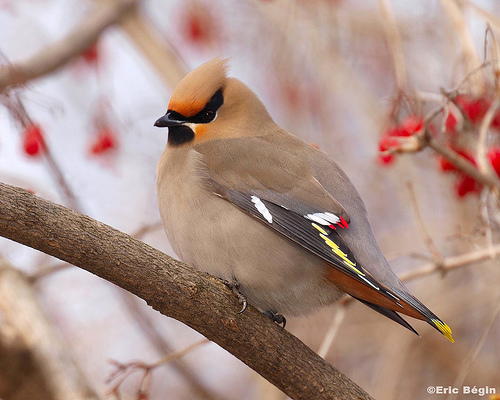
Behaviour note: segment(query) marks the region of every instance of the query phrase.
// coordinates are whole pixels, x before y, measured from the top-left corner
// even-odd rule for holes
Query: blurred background
[[[145,0],[0,0],[0,181],[25,188],[45,198],[83,212],[175,256],[162,229],[155,196],[155,166],[166,143],[167,131],[153,128],[154,121],[165,113],[171,91],[186,72],[217,56],[230,57],[230,74],[245,82],[260,96],[279,125],[323,150],[346,171],[364,199],[377,240],[395,270],[412,292],[453,329],[454,345],[421,321],[409,321],[422,336],[418,337],[359,303],[345,301],[304,318],[287,318],[289,330],[377,399],[498,399],[500,391],[500,262],[498,193],[460,171],[433,149],[413,150],[426,121],[429,133],[444,147],[477,165],[480,173],[496,177],[500,167],[499,55],[500,31],[500,3],[496,1],[422,0],[417,2],[354,0]],[[27,349],[22,356],[40,351],[26,336],[45,330],[61,348],[46,350],[72,366],[80,398],[160,399],[287,399],[284,395],[215,343],[202,343],[199,333],[152,310],[145,302],[92,275],[16,243],[0,239],[0,256],[27,284],[12,297],[6,290],[18,284],[0,284],[0,399],[36,398],[15,390],[37,375],[36,367],[22,369],[11,346],[21,340]],[[35,311],[25,326],[14,321],[28,308],[19,307],[28,297]],[[429,387],[459,387],[459,394],[429,394]],[[149,369],[140,363],[156,363],[169,353],[174,360]],[[463,394],[463,386],[483,388],[483,393]],[[394,154],[407,144],[408,154]],[[40,317],[45,328],[36,329]],[[46,375],[59,373],[47,368]],[[10,375],[19,366],[15,379]]]

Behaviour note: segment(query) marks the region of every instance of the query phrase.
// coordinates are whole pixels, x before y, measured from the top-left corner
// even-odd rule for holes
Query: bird
[[[322,151],[298,138],[277,125],[257,95],[241,81],[228,75],[228,59],[216,58],[190,71],[178,84],[171,95],[166,114],[154,122],[155,127],[168,127],[167,143],[157,166],[156,187],[159,210],[168,239],[174,251],[184,262],[225,282],[238,296],[244,308],[248,302],[284,327],[287,316],[302,316],[334,303],[347,294],[418,335],[416,331],[400,314],[425,321],[453,342],[451,329],[412,294],[392,271],[377,243],[368,220],[366,208],[358,192],[342,169]]]

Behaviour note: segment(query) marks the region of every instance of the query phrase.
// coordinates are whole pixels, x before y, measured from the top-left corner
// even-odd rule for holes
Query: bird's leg
[[[280,325],[282,325],[282,329],[283,331],[286,325],[286,319],[283,315],[279,314],[278,314],[276,310],[269,310],[264,312],[264,315],[268,316],[269,318],[275,322]]]
[[[236,279],[231,280],[221,279],[219,278],[228,288],[232,290],[232,291],[236,296],[239,302],[242,306],[241,310],[236,314],[241,314],[246,310],[248,303],[246,296],[240,291],[240,285],[236,280]]]

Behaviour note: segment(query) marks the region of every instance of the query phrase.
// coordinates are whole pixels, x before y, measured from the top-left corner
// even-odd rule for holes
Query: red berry
[[[193,15],[188,19],[187,24],[187,31],[188,37],[191,41],[195,42],[199,42],[203,39],[205,35],[203,31],[202,21],[200,20],[199,16],[195,15]]]
[[[95,42],[93,44],[89,46],[86,50],[83,51],[81,55],[86,62],[90,64],[97,63],[97,62],[99,58],[99,53],[98,44],[99,43]]]
[[[480,184],[471,177],[466,175],[462,175],[458,180],[455,186],[456,193],[459,197],[463,197],[470,193],[475,193],[479,192],[481,188]]]
[[[37,156],[45,151],[46,148],[41,127],[37,124],[29,124],[25,129],[23,135],[23,145],[25,153],[30,156]]]
[[[214,34],[214,23],[211,14],[205,8],[200,5],[189,7],[185,15],[183,30],[188,41],[189,41],[195,44],[206,44],[212,41]]]
[[[493,148],[492,148],[488,151],[487,156],[490,161],[493,168],[500,177],[500,148],[495,147]]]
[[[399,140],[393,137],[385,136],[380,139],[379,144],[379,150],[381,151],[385,151],[390,149],[399,147]]]
[[[410,115],[405,118],[401,124],[400,129],[399,136],[411,136],[417,133],[424,128],[424,118],[414,115]]]
[[[108,128],[103,128],[97,135],[91,146],[91,153],[96,155],[104,153],[113,149],[117,146],[116,138],[114,133]]]
[[[440,157],[439,160],[439,166],[442,171],[447,172],[457,171],[457,169],[449,160],[444,157]]]
[[[471,122],[476,123],[480,122],[484,116],[491,102],[483,98],[478,98],[474,99],[469,97],[465,95],[460,95],[455,98],[456,103],[460,106],[464,113],[470,120]]]
[[[388,137],[397,137],[408,136],[403,132],[401,126],[399,125],[397,125],[390,128],[385,132],[385,136]]]
[[[379,152],[383,152],[387,150],[399,147],[399,142],[396,138],[388,136],[385,136],[380,139],[379,144]],[[379,162],[385,165],[391,164],[395,159],[395,156],[392,154],[379,154],[378,158]]]
[[[449,113],[445,123],[445,127],[447,132],[454,132],[456,128],[457,124],[457,119],[453,113],[449,109]]]
[[[499,129],[500,129],[500,111],[497,111],[497,112],[494,117],[492,123],[492,127]]]
[[[408,137],[413,135],[417,133],[424,128],[424,118],[414,115],[409,115],[403,120],[401,124],[394,126],[390,128],[386,131],[384,136],[393,137]]]
[[[394,162],[395,158],[396,157],[392,154],[382,155],[381,154],[378,156],[378,160],[381,164],[386,165],[388,165]]]

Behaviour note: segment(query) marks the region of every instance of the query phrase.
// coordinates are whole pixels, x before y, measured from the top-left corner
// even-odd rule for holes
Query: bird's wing
[[[342,238],[341,231],[349,229],[350,217],[342,205],[332,197],[314,177],[306,163],[302,162],[300,157],[290,153],[264,142],[265,138],[226,139],[198,146],[197,151],[201,154],[209,175],[205,181],[212,191],[319,257],[349,278],[366,286],[367,290],[379,293],[386,298],[386,302],[398,308],[403,307],[398,303],[399,298],[379,282],[357,262],[351,250]],[[338,284],[339,278],[332,281]],[[220,154],[215,157],[214,151]]]
[[[350,218],[343,206],[328,193],[312,174],[306,162],[294,154],[285,151],[259,137],[248,137],[213,141],[197,146],[196,150],[201,154],[210,176],[223,187],[244,193],[250,193],[260,198],[277,204],[288,209],[304,214],[319,212],[325,209],[349,222]]]
[[[268,226],[322,259],[332,268],[326,278],[342,290],[387,316],[400,323],[401,318],[394,311],[400,312],[416,318],[426,320],[447,337],[449,328],[415,298],[409,294],[388,288],[359,264],[350,248],[342,238],[342,231],[349,229],[349,224],[357,224],[349,216],[343,206],[328,193],[312,174],[307,164],[294,153],[266,142],[264,138],[252,138],[230,139],[209,142],[196,148],[206,166],[205,182],[210,190]],[[407,322],[403,326],[408,327]]]

